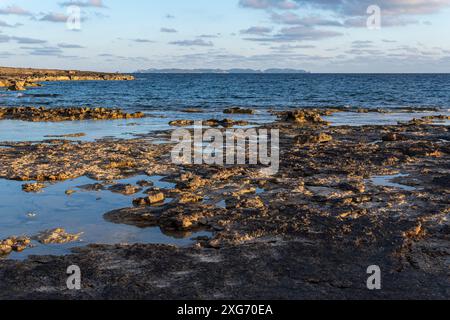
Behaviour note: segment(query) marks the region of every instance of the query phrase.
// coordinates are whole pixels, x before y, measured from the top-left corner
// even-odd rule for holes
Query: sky
[[[282,68],[302,69],[312,72],[352,73],[379,72],[450,72],[450,0],[149,0],[0,0],[0,65],[5,66],[131,72],[141,69],[158,68],[251,68],[255,69]]]

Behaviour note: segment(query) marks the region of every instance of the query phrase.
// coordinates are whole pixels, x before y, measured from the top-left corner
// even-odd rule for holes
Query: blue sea
[[[277,109],[301,107],[341,107],[364,108],[438,108],[446,110],[450,109],[450,74],[136,74],[136,81],[126,82],[58,82],[44,83],[45,87],[32,89],[22,93],[0,91],[0,105],[18,106],[27,105],[52,107],[85,106],[118,107],[128,110],[155,111],[178,111],[184,108],[204,108],[210,111],[215,111],[232,106],[266,109],[273,108]]]

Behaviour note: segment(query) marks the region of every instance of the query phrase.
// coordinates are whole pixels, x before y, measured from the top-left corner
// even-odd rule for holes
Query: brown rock
[[[133,200],[133,204],[136,206],[141,206],[158,204],[164,202],[165,198],[165,197],[164,193],[156,191],[152,191],[154,192],[150,192],[148,197],[142,198],[140,198]]]
[[[255,110],[249,109],[245,109],[237,107],[233,108],[227,109],[224,110],[224,114],[255,114]]]
[[[31,184],[26,184],[22,185],[22,190],[25,192],[29,192],[27,193],[34,192],[38,192],[47,187],[45,186],[47,185],[40,183],[29,183]]]
[[[11,91],[24,91],[26,90],[25,86],[25,82],[23,81],[16,81],[8,87],[8,90]]]
[[[114,193],[118,193],[126,195],[132,195],[137,193],[142,190],[140,187],[134,186],[130,184],[117,184],[115,185],[110,187],[108,190]]]
[[[58,229],[55,229],[44,231],[35,236],[34,238],[38,241],[43,244],[63,244],[76,241],[79,239],[82,234],[83,233],[75,234],[70,234],[65,231],[65,229],[60,228],[56,228]]]

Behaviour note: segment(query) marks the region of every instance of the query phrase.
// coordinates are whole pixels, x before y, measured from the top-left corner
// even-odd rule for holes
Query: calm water
[[[270,74],[266,75],[248,74],[223,75],[217,74],[180,75],[172,74],[136,74],[137,80],[130,82],[62,82],[46,83],[44,88],[31,89],[22,93],[0,91],[0,105],[31,105],[55,107],[66,106],[87,106],[120,107],[127,110],[164,111],[196,107],[205,108],[209,110],[219,110],[225,107],[236,106],[266,109],[271,108],[302,107],[362,107],[369,108],[430,107],[448,110],[450,106],[450,74],[400,75],[348,75],[326,74]]]
[[[68,253],[71,248],[82,246],[92,243],[103,244],[134,243],[158,243],[171,244],[183,246],[192,243],[191,238],[210,234],[207,232],[189,233],[181,235],[164,234],[159,228],[139,228],[131,226],[111,223],[104,220],[103,215],[110,211],[122,208],[131,207],[133,198],[144,196],[143,194],[128,196],[111,192],[107,190],[93,191],[87,191],[80,187],[88,184],[99,183],[86,177],[82,177],[77,179],[50,185],[38,193],[26,193],[21,190],[23,182],[11,181],[0,179],[0,240],[13,235],[19,236],[23,235],[32,236],[42,231],[62,227],[71,233],[83,233],[80,241],[62,245],[44,245],[34,242],[35,247],[20,253],[14,253],[8,258],[17,259],[23,259],[30,255],[49,254],[59,255]],[[152,181],[158,188],[167,189],[173,188],[173,184],[160,181],[162,177],[137,176],[129,179],[117,181],[121,183],[134,184],[140,180]],[[66,190],[73,190],[76,192],[69,196],[65,194]]]

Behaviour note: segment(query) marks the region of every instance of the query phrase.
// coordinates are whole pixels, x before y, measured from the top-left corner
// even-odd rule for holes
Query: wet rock
[[[193,121],[195,120],[175,120],[168,123],[170,124],[168,125],[173,126],[180,127],[193,126],[195,122]]]
[[[237,107],[233,108],[226,109],[224,110],[224,114],[255,114],[255,110],[250,109],[246,109]]]
[[[296,124],[307,125],[328,125],[328,122],[324,121],[321,116],[320,112],[316,110],[294,110],[296,111],[291,111],[285,112],[281,114],[283,120],[287,122],[292,122]]]
[[[48,135],[44,137],[51,138],[72,138],[83,137],[87,135],[84,133],[73,133],[75,134],[58,135]]]
[[[65,229],[59,228],[58,228],[50,230],[44,231],[33,237],[35,239],[38,241],[43,244],[63,244],[73,242],[79,240],[79,239],[82,234],[83,233],[74,234],[70,234],[65,231]]]
[[[432,116],[426,116],[421,119],[430,120],[437,120],[441,121],[450,120],[450,116],[448,115],[436,115]]]
[[[203,125],[206,126],[213,127],[217,127],[221,126],[225,128],[229,128],[235,126],[248,126],[250,122],[246,121],[237,121],[230,119],[216,120],[218,119],[211,119],[203,122]]]
[[[26,184],[22,185],[22,190],[25,192],[29,193],[34,192],[34,193],[42,191],[42,189],[46,188],[46,185],[41,183],[29,183],[31,184]]]
[[[178,201],[180,204],[195,203],[199,202],[203,200],[203,196],[198,195],[191,193],[182,193]]]
[[[163,203],[165,199],[165,197],[164,193],[156,191],[152,191],[154,192],[149,192],[148,196],[144,198],[138,198],[132,201],[135,206],[140,206],[153,205],[161,203]]]
[[[265,208],[265,205],[261,198],[259,196],[255,196],[257,197],[245,198],[243,199],[238,202],[236,206],[238,208],[244,208],[257,209],[261,209]]]
[[[181,175],[180,179],[181,181],[177,184],[177,188],[183,190],[189,189],[190,190],[195,190],[204,186],[207,184],[207,180],[204,179],[198,176],[191,173],[189,173]]]
[[[195,108],[190,108],[186,109],[181,110],[186,113],[201,113],[205,112],[201,109]]]
[[[140,187],[134,186],[130,184],[116,184],[107,189],[114,193],[119,193],[125,195],[132,195],[137,193],[142,190]]]
[[[77,187],[80,189],[87,191],[102,191],[106,189],[105,185],[100,183],[93,183],[95,184],[90,184],[79,186]]]
[[[144,180],[141,180],[136,183],[136,184],[141,187],[149,187],[153,186],[153,182]]]
[[[123,119],[142,118],[146,116],[142,112],[138,112],[131,114],[122,112],[120,109],[94,108],[55,108],[49,109],[42,107],[37,108],[35,107],[9,107],[7,108],[0,108],[1,119],[16,120],[35,122],[53,122],[70,121],[93,120],[110,120]]]
[[[15,252],[21,252],[25,250],[26,248],[30,246],[31,241],[29,238],[25,237],[10,237],[12,238],[5,239],[2,241],[0,241],[0,256],[5,255],[7,255],[14,251]]]
[[[15,81],[17,82],[13,82],[8,88],[9,91],[24,91],[26,90],[25,86],[25,82],[23,81]]]

